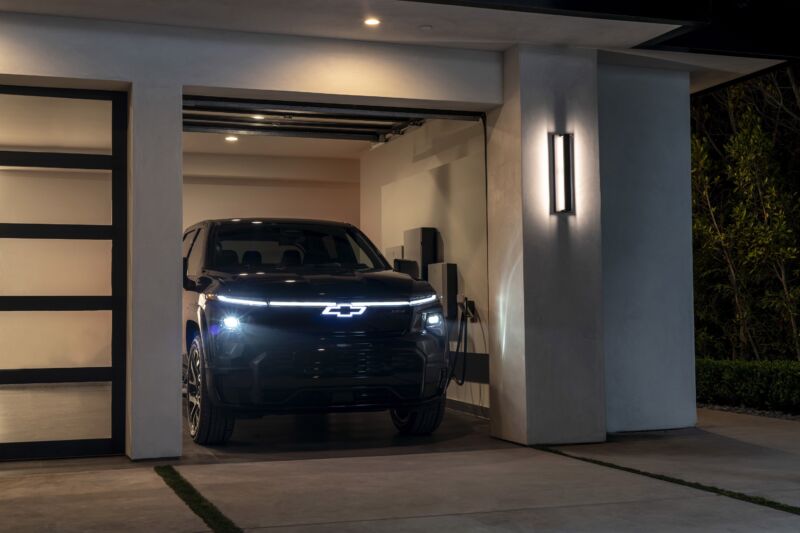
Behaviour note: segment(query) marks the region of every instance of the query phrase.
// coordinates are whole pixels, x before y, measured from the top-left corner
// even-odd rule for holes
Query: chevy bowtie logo
[[[339,304],[327,307],[322,311],[322,315],[333,315],[342,318],[346,318],[361,315],[366,311],[366,306],[361,306],[345,304]]]

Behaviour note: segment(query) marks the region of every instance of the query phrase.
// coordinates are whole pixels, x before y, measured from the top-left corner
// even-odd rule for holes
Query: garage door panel
[[[112,102],[108,100],[100,100],[34,96],[18,94],[0,94],[0,149],[5,150],[50,152],[111,154]]]
[[[0,244],[0,296],[107,296],[111,294],[111,241],[95,240],[23,239],[1,239]]]
[[[112,348],[112,311],[9,311],[0,314],[0,370],[95,367],[110,367]]]
[[[95,171],[64,169],[9,168],[0,168],[0,223],[31,224],[67,224],[110,225],[112,221],[112,183],[110,171]]]
[[[0,385],[0,444],[84,439],[102,439],[111,437],[111,400],[112,384],[107,382],[97,383],[61,383]]]
[[[125,92],[0,85],[0,460],[82,456],[123,452],[125,439],[125,363],[127,250],[127,141],[129,98]]]

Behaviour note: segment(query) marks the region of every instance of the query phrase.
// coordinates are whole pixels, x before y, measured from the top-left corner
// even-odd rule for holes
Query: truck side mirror
[[[182,270],[183,288],[186,290],[195,290],[197,286],[196,282],[192,280],[188,277],[188,258],[184,257],[182,261]]]
[[[415,279],[419,279],[419,268],[417,262],[412,260],[400,259],[394,259],[393,269],[398,272],[406,274],[410,276]]]

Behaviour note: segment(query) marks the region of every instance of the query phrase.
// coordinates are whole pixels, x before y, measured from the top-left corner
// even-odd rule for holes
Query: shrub
[[[794,414],[800,414],[800,361],[771,361],[717,360],[698,358],[696,362],[697,401],[702,403],[778,411]]]

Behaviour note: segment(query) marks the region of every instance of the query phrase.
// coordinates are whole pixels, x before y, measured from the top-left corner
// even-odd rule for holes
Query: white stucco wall
[[[695,399],[691,219],[689,89],[688,73],[602,64],[599,71],[600,163],[602,177],[603,285],[604,339],[608,432],[675,428],[694,425],[696,420]]]
[[[491,424],[494,435],[526,444],[602,441],[605,437],[605,403],[603,371],[600,200],[597,111],[597,61],[595,51],[553,50],[519,47],[506,52],[506,106],[490,116],[489,167],[490,287],[493,292],[493,325],[490,335],[497,337],[491,371],[493,408],[501,408],[502,416]],[[573,132],[575,141],[575,214],[554,216],[550,211],[548,132]],[[519,139],[520,151],[507,147]],[[514,198],[519,194],[521,205]]]

